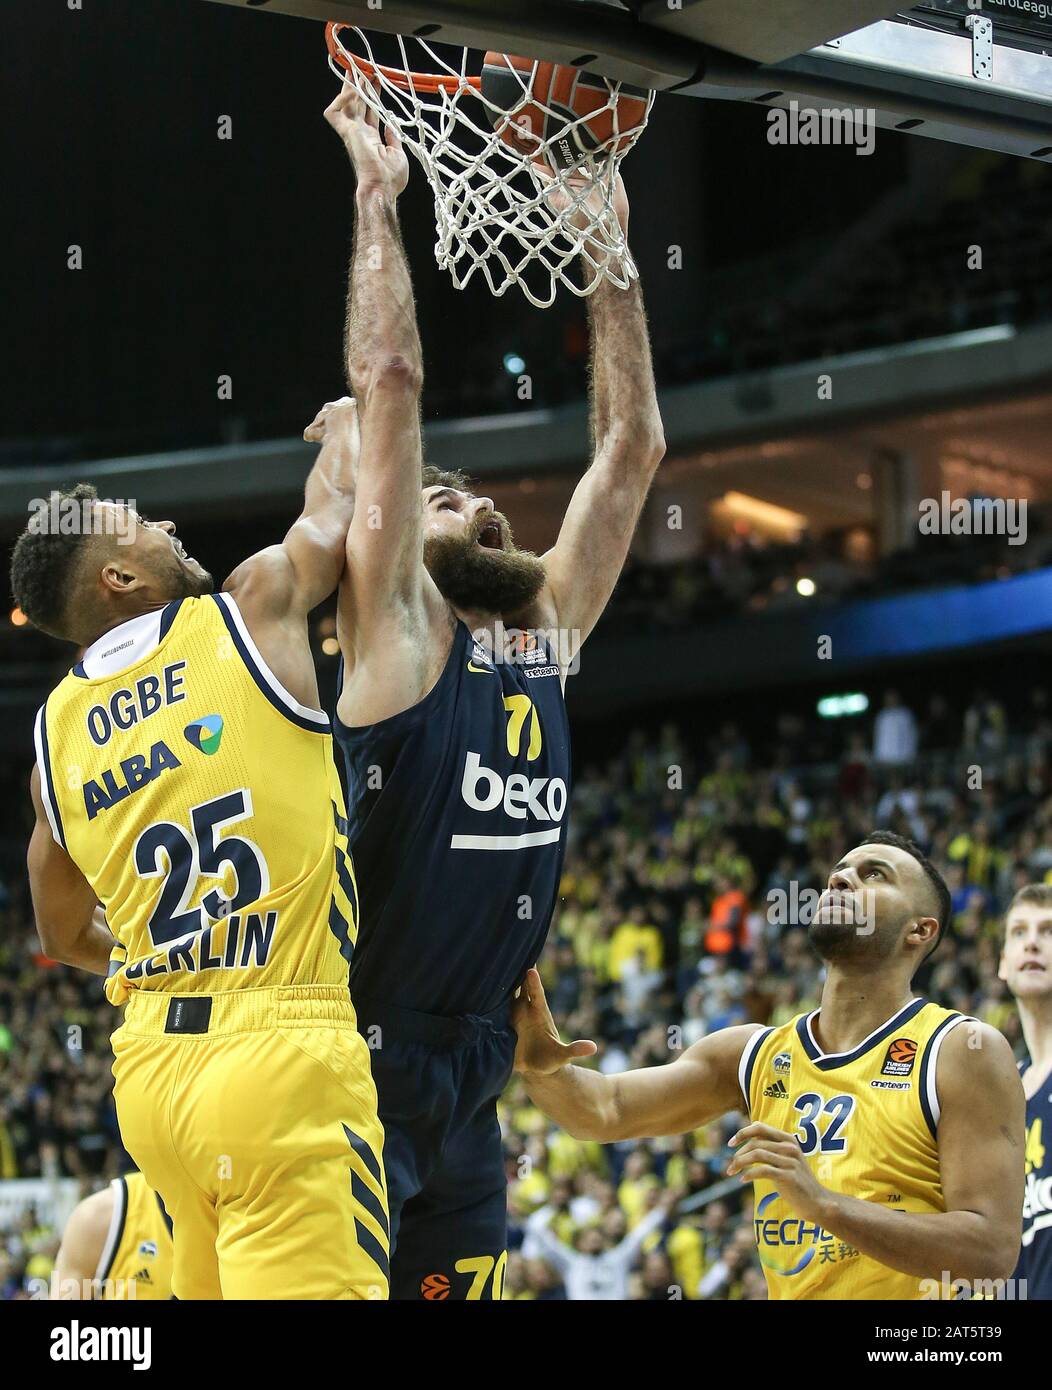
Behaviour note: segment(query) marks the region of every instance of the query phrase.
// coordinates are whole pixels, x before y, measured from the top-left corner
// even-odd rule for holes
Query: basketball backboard
[[[1052,2],[1044,19],[1031,0],[986,0],[980,9],[972,0],[924,0],[910,9],[880,0],[590,0],[420,0],[210,0],[219,3],[319,20],[335,19],[377,32],[414,34],[436,42],[516,53],[580,67],[655,91],[784,107],[794,102],[822,111],[867,110],[881,127],[1037,159],[1052,159]]]

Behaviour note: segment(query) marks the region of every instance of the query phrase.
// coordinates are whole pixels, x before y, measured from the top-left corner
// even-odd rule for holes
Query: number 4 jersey
[[[738,1074],[751,1119],[797,1136],[817,1180],[826,1188],[903,1214],[944,1212],[936,1133],[940,1114],[936,1080],[937,1057],[944,1038],[965,1016],[915,998],[849,1053],[825,1054],[817,1044],[813,1025],[819,1014],[803,1015],[780,1027],[758,1031],[744,1049]],[[940,1297],[936,1282],[897,1272],[864,1255],[814,1223],[800,1219],[773,1182],[754,1182],[754,1229],[771,1299],[910,1300]]]
[[[140,989],[190,993],[290,985],[345,984],[357,923],[357,894],[347,846],[343,799],[333,759],[328,717],[301,705],[282,687],[259,653],[232,596],[187,598],[119,625],[94,643],[48,698],[37,717],[36,742],[42,797],[54,837],[67,851],[96,892],[116,941],[106,993],[115,1005]]]

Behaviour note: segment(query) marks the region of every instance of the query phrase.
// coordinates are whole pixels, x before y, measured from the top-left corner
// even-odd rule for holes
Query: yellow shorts
[[[144,991],[133,994],[113,1038],[116,1109],[124,1144],[149,1183],[161,1196],[174,1224],[173,1292],[178,1299],[387,1299],[389,1278],[389,1221],[382,1163],[383,1139],[367,1047],[355,1026],[346,988],[320,986],[248,990],[203,996]]]

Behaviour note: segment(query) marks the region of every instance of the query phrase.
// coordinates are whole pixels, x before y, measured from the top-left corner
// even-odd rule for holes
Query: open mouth
[[[1033,971],[1042,973],[1046,973],[1046,967],[1038,961],[1026,961],[1019,969],[1024,973]]]
[[[478,544],[484,548],[498,550],[503,550],[503,537],[500,523],[494,519],[486,523],[481,530],[477,538]]]
[[[182,559],[186,560],[190,558],[187,553],[181,541],[173,537],[172,542],[177,555]]]

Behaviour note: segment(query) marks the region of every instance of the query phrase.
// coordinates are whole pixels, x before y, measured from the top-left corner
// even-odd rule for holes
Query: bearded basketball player
[[[1019,1249],[1023,1177],[1024,1099],[1009,1044],[999,1031],[912,995],[911,979],[947,927],[951,901],[943,879],[915,845],[889,832],[874,832],[833,869],[808,933],[827,970],[819,1009],[774,1029],[751,1024],[720,1030],[694,1044],[670,1065],[608,1075],[569,1064],[596,1051],[592,1041],[561,1044],[536,971],[529,972],[512,1017],[519,1036],[516,1063],[534,1103],[576,1138],[606,1142],[691,1132],[726,1113],[745,1111],[750,1121],[729,1141],[736,1152],[727,1172],[753,1185],[755,1236],[771,1299],[908,1300],[974,1294],[1011,1275]]]
[[[350,969],[360,1025],[370,1043],[382,1117],[392,1222],[392,1298],[499,1299],[506,1256],[506,1181],[495,1103],[511,1074],[515,1040],[509,1021],[510,997],[542,947],[555,903],[565,845],[571,757],[563,691],[566,669],[599,617],[617,580],[664,446],[640,291],[600,285],[591,298],[593,460],[573,496],[555,546],[541,558],[515,548],[509,521],[459,475],[422,467],[420,396],[423,368],[409,272],[400,239],[396,204],[408,178],[408,164],[393,129],[383,138],[350,84],[325,113],[345,143],[358,181],[347,329],[348,374],[361,411],[362,451],[338,620],[344,667],[334,732],[346,758],[350,838],[362,878],[361,931]],[[616,211],[627,226],[628,202],[620,186]]]
[[[1007,913],[999,973],[1015,997],[1028,1055],[1019,1067],[1026,1101],[1025,1188],[1022,1243],[1015,1279],[1026,1282],[1026,1298],[1052,1300],[1052,884],[1027,884],[1016,893]]]
[[[353,402],[324,412],[307,433],[323,446],[307,484],[304,510],[283,541],[243,561],[217,595],[210,575],[183,548],[170,521],[151,522],[127,509],[118,527],[87,484],[72,494],[90,523],[77,534],[28,528],[15,547],[11,579],[15,597],[34,624],[87,650],[39,711],[29,876],[38,930],[49,957],[107,977],[106,995],[126,1013],[113,1038],[116,1106],[123,1142],[175,1224],[173,1291],[179,1299],[386,1298],[388,1229],[374,1085],[346,987],[355,934],[357,901],[328,717],[320,710],[307,614],[335,589],[343,567],[358,441]]]

